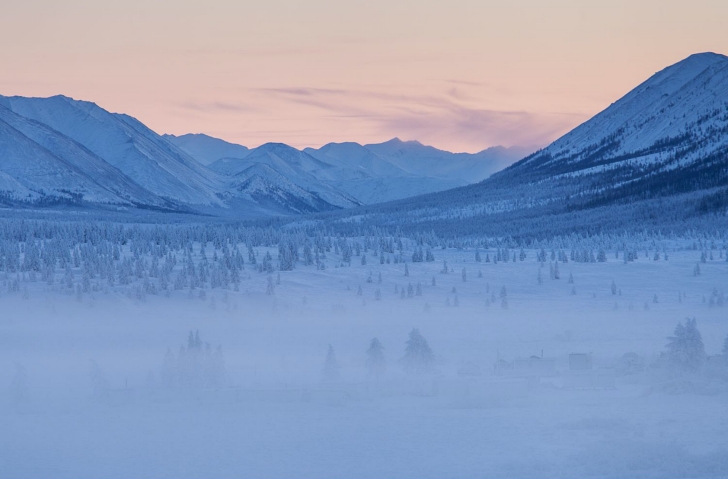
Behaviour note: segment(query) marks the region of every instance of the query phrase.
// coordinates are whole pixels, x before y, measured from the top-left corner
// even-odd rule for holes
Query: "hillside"
[[[728,57],[712,53],[695,54],[657,73],[597,115],[548,146],[477,184],[391,203],[324,216],[328,221],[356,216],[361,224],[386,225],[415,230],[434,230],[446,233],[533,236],[639,228],[667,229],[687,227],[705,216],[715,214],[710,221],[725,222],[728,194]],[[346,219],[339,227],[350,228],[350,220]]]

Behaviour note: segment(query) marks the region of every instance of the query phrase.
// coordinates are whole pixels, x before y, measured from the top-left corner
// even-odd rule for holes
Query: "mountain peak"
[[[703,52],[699,53],[691,54],[679,63],[691,61],[689,62],[705,62],[709,63],[722,62],[728,62],[728,56],[721,54],[713,52]]]
[[[693,54],[678,62],[663,69],[656,73],[641,85],[634,90],[638,91],[643,87],[649,88],[659,86],[667,89],[667,93],[672,93],[681,87],[694,79],[712,67],[716,67],[720,69],[728,65],[728,59],[725,55],[709,52]]]

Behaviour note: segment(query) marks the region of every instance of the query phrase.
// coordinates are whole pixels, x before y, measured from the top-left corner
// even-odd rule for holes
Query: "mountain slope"
[[[344,191],[364,204],[375,204],[448,189],[467,184],[466,181],[451,178],[441,177],[420,176],[407,172],[358,143],[350,142],[346,143],[330,143],[319,149],[306,148],[304,151],[312,156],[338,167],[349,174],[341,174],[338,180],[328,182],[337,189]]]
[[[112,114],[92,103],[73,100],[62,95],[48,98],[0,97],[0,105],[23,117],[42,123],[80,144],[119,170],[140,186],[158,196],[187,204],[223,205],[216,195],[222,184],[218,177],[135,119],[126,115]]]
[[[140,205],[164,208],[172,207],[166,201],[142,188],[116,169],[77,143],[42,124],[20,116],[0,105],[0,171],[15,181],[5,183],[2,187],[3,194],[8,198],[49,202],[63,201],[105,203],[124,205]]]
[[[523,157],[529,151],[518,148],[493,147],[474,154],[464,153],[452,153],[429,146],[424,145],[416,141],[403,141],[396,138],[383,143],[365,145],[366,148],[397,167],[414,175],[432,177],[442,177],[461,180],[470,183],[480,181]]]
[[[512,166],[496,176],[504,180],[525,175],[533,181],[566,176],[578,177],[583,196],[593,203],[690,191],[724,185],[728,182],[728,57],[712,53],[694,55],[657,73],[608,108],[541,151]]]
[[[372,178],[395,177],[414,176],[382,158],[367,148],[357,143],[351,142],[345,143],[330,143],[318,149],[307,148],[303,151],[318,159],[327,163],[352,170],[358,173],[359,178],[371,177]]]
[[[244,146],[227,142],[204,134],[186,134],[181,136],[169,135],[163,135],[163,138],[176,146],[200,163],[207,166],[222,158],[243,158],[248,155],[250,150]]]
[[[321,161],[305,153],[283,144],[277,143],[268,143],[254,149],[243,159],[223,158],[211,164],[209,168],[221,174],[235,176],[254,165],[258,164],[267,166],[292,183],[313,194],[332,206],[343,208],[355,206],[359,204],[357,200],[331,186],[326,182],[335,180],[341,177],[341,171],[332,165]]]
[[[474,234],[508,235],[534,238],[571,232],[592,232],[642,228],[648,225],[657,229],[683,228],[704,213],[716,213],[725,220],[728,209],[728,57],[711,53],[694,55],[657,73],[599,114],[546,147],[477,184],[382,205],[327,215],[329,222],[341,217],[345,227],[349,216],[357,216],[374,225],[395,225],[404,229],[435,230],[447,235]]]
[[[257,204],[284,213],[302,214],[337,209],[333,205],[321,198],[317,193],[305,190],[276,171],[266,164],[256,163],[232,177],[229,189],[235,192],[235,196],[251,200]]]

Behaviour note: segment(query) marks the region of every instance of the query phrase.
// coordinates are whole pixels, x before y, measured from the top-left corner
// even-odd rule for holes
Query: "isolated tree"
[[[681,371],[694,372],[700,369],[704,362],[706,357],[704,346],[701,335],[697,327],[696,319],[686,318],[685,323],[678,323],[674,331],[674,335],[668,338],[667,351],[667,357],[670,364],[675,370]]]
[[[466,270],[464,267],[462,270],[461,277],[463,282],[466,282],[467,280],[467,275]]]
[[[339,380],[339,366],[336,359],[333,347],[329,343],[328,349],[323,368],[322,375],[323,380],[327,382],[333,382]]]
[[[369,348],[366,352],[367,357],[366,362],[366,366],[370,377],[378,378],[385,374],[386,368],[386,363],[384,355],[384,348],[380,341],[376,338],[373,338],[370,342]]]
[[[409,276],[409,271],[408,266],[405,262],[405,267],[404,276]]]
[[[425,374],[433,371],[435,358],[433,353],[426,340],[421,334],[418,329],[414,328],[409,334],[409,338],[406,342],[406,347],[405,354],[401,361],[406,372],[412,374]]]
[[[617,287],[615,281],[613,280],[611,284],[611,291],[612,295],[616,295],[617,293]]]

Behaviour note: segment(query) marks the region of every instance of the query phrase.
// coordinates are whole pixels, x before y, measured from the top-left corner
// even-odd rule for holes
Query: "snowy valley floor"
[[[367,266],[354,256],[351,266],[335,267],[331,259],[325,272],[301,265],[281,274],[273,295],[266,294],[268,276],[246,266],[239,292],[207,289],[203,298],[186,290],[137,298],[118,286],[83,294],[65,293],[60,284],[30,283],[22,291],[0,294],[0,477],[726,477],[728,473],[728,382],[715,373],[671,378],[659,356],[678,322],[695,316],[708,356],[719,355],[728,331],[728,307],[710,303],[728,287],[728,263],[717,257],[700,264],[701,275],[693,275],[700,251],[672,251],[668,261],[645,258],[626,264],[609,252],[607,263],[559,263],[560,279],[551,279],[547,259],[539,285],[536,251],[527,251],[526,261],[475,263],[473,251],[435,250],[435,263],[407,263],[408,277],[402,264],[380,264],[371,257]],[[224,387],[169,387],[164,384],[165,353],[187,345],[189,330],[198,331],[203,342],[223,346],[226,379]],[[418,328],[436,355],[436,374],[414,377],[406,375],[399,363],[411,328]],[[570,353],[591,353],[594,373],[613,378],[594,387],[568,387]],[[498,358],[506,364],[533,356],[554,361],[554,373],[528,379],[515,370],[494,371]],[[374,336],[384,344],[388,372],[376,381],[366,376],[365,351]],[[334,348],[341,380],[321,382],[328,344]],[[402,298],[401,289],[420,284],[421,294]],[[634,353],[636,363],[625,367],[624,353]],[[501,287],[506,286],[507,309],[502,308]],[[442,273],[444,258],[453,272]],[[24,386],[16,386],[21,368]]]

